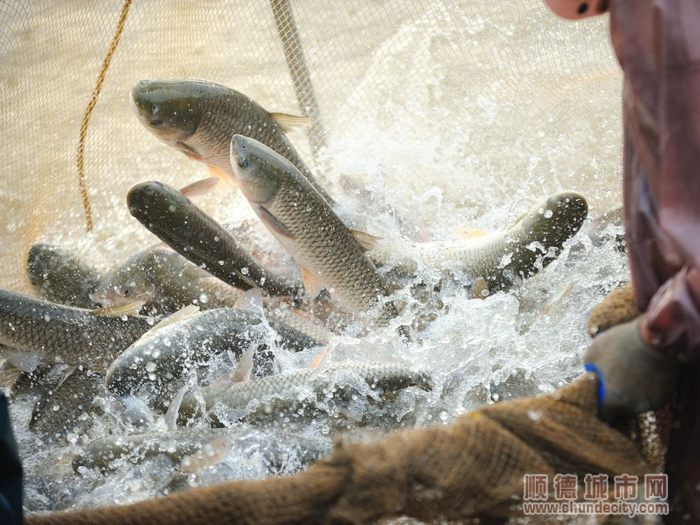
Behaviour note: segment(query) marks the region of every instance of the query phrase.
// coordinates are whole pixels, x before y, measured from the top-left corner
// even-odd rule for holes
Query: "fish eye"
[[[240,158],[238,161],[238,166],[242,168],[246,168],[249,166],[249,162],[247,158]]]
[[[154,104],[151,109],[153,114],[157,113],[159,110],[159,106]]]
[[[130,290],[127,288],[123,290],[122,295],[125,297],[129,297],[130,293]]]
[[[161,119],[154,119],[150,121],[150,123],[151,125],[156,127],[162,125],[164,121]]]

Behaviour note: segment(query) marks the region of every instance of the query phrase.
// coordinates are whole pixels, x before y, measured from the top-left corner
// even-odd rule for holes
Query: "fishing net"
[[[592,209],[605,210],[619,202],[620,152],[620,73],[609,42],[605,17],[572,24],[555,18],[539,0],[346,1],[300,0],[203,1],[107,0],[97,3],[0,1],[0,124],[4,140],[0,142],[0,205],[4,211],[0,235],[0,287],[30,293],[25,274],[26,252],[33,243],[46,240],[82,250],[96,264],[105,266],[155,240],[128,215],[124,200],[130,185],[152,178],[178,187],[207,176],[205,169],[159,143],[133,118],[127,93],[138,79],[158,77],[198,77],[218,82],[246,93],[270,110],[311,115],[313,122],[306,135],[296,131],[292,140],[332,190],[338,187],[337,172],[362,172],[364,158],[374,156],[393,168],[384,184],[395,196],[437,187],[439,193],[426,193],[427,222],[449,209],[477,218],[497,199],[524,202],[536,187],[585,188]],[[339,446],[329,458],[300,475],[288,478],[238,482],[196,490],[133,506],[30,519],[30,523],[359,523],[402,514],[424,519],[499,518],[516,514],[525,473],[575,473],[642,474],[660,469],[659,431],[650,418],[646,428],[615,430],[596,419],[596,382],[587,377],[544,397],[495,404],[461,417],[453,424],[397,433],[378,443]],[[201,205],[213,213],[224,213],[230,202],[213,199]],[[390,141],[415,144],[408,155]]]
[[[98,509],[31,519],[28,523],[37,525],[162,524],[253,523],[257,524],[370,523],[400,515],[426,520],[441,518],[456,520],[479,518],[487,522],[517,515],[525,474],[535,472],[547,475],[550,482],[559,471],[574,474],[581,480],[591,471],[606,474],[611,478],[623,474],[642,477],[652,469],[636,445],[623,434],[600,421],[597,416],[596,400],[598,383],[591,374],[568,386],[544,397],[511,401],[484,408],[464,416],[449,426],[412,430],[390,436],[381,442],[359,445],[337,445],[333,454],[305,472],[294,477],[248,482],[238,482],[200,489],[127,507]]]

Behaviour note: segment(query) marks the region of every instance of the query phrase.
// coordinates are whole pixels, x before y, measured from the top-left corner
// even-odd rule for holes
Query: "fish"
[[[334,403],[340,411],[358,398],[375,396],[387,400],[402,390],[413,386],[425,391],[432,391],[433,380],[426,372],[399,364],[389,364],[346,361],[323,367],[301,369],[265,377],[251,382],[221,383],[203,387],[200,393],[204,401],[204,410],[211,417],[218,417],[218,406],[229,420],[243,419],[247,422],[253,423],[259,419],[266,421],[279,417],[292,416],[305,408],[320,408],[321,404]],[[183,400],[180,409],[180,417],[186,419],[195,416],[200,408],[196,395],[189,393]],[[363,414],[358,414],[359,419],[363,418]]]
[[[54,245],[43,243],[32,244],[28,252],[27,263],[27,276],[34,292],[40,297],[52,302],[82,308],[94,308],[95,304],[90,297],[100,283],[101,275],[97,269],[69,250]]]
[[[235,237],[208,215],[196,206],[178,190],[163,183],[153,181],[138,184],[131,188],[127,195],[127,202],[131,215],[174,250],[212,275],[233,286],[244,290],[257,287],[272,295],[294,296],[303,291],[298,276],[277,274],[265,269],[236,241]]]
[[[565,242],[578,232],[587,216],[588,207],[586,199],[578,192],[564,191],[551,196],[536,204],[509,228],[499,232],[472,234],[470,238],[451,241],[412,244],[395,239],[378,241],[367,254],[378,266],[390,266],[399,268],[408,275],[415,275],[421,267],[438,270],[443,275],[465,274],[473,280],[473,290],[477,297],[504,290],[523,279],[534,275],[553,261],[561,251]]]
[[[256,376],[269,374],[275,358],[269,350],[269,334],[262,315],[235,308],[207,310],[146,334],[115,359],[108,369],[105,378],[106,388],[120,395],[132,394],[145,388],[148,396],[161,403],[185,384],[187,374],[196,371],[201,365],[205,365],[214,355],[229,351],[239,357],[251,346],[257,349]],[[320,342],[280,322],[272,320],[268,322],[276,335],[276,339],[282,347],[294,352],[321,346]]]
[[[6,355],[13,351],[13,358],[34,356],[47,363],[63,363],[83,366],[97,372],[104,371],[118,355],[150,329],[153,324],[153,318],[129,314],[142,303],[135,303],[116,310],[103,309],[91,310],[61,305],[0,289],[0,344],[12,350],[0,349]]]
[[[281,431],[262,432],[253,429],[191,428],[160,432],[147,432],[135,434],[110,436],[92,441],[78,454],[73,457],[72,466],[75,472],[79,473],[85,469],[96,469],[105,474],[120,469],[121,458],[128,458],[130,464],[138,464],[149,458],[164,455],[177,465],[182,465],[185,471],[193,470],[188,460],[213,444],[226,440],[229,446],[225,454],[248,455],[252,452],[261,454],[271,471],[280,471],[294,462],[297,470],[309,466],[319,460],[331,450],[330,440],[320,442]]]
[[[388,294],[387,284],[379,274],[374,264],[365,254],[366,248],[363,244],[372,236],[350,230],[318,192],[309,184],[291,162],[268,147],[251,138],[235,135],[231,143],[231,162],[236,180],[254,211],[301,268],[303,284],[313,299],[325,288],[330,292],[332,298],[354,314],[364,314],[379,306],[380,312],[374,320],[375,326],[385,326],[399,314],[394,302],[381,303]]]
[[[317,181],[288,138],[285,132],[295,127],[308,124],[310,119],[279,113],[271,113],[249,97],[228,87],[204,80],[182,78],[139,80],[130,91],[130,104],[139,121],[161,141],[183,153],[189,158],[207,164],[212,173],[223,178],[231,173],[229,158],[229,144],[233,134],[243,134],[258,140],[289,160],[301,172],[303,177],[330,203],[334,202]]]
[[[219,280],[181,255],[162,246],[158,245],[138,252],[105,276],[93,295],[95,301],[106,307],[122,304],[137,297],[146,299],[145,307],[154,315],[168,315],[191,303],[204,308],[232,307],[244,292]]]
[[[13,399],[28,394],[36,399],[29,424],[29,429],[39,434],[48,441],[52,441],[64,438],[70,433],[76,434],[85,432],[91,425],[95,415],[101,414],[101,409],[92,403],[96,396],[108,394],[104,387],[101,375],[81,367],[60,365],[42,365],[32,372],[22,374],[13,387],[11,392]]]

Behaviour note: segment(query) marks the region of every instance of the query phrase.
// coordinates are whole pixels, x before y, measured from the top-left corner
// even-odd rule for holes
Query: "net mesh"
[[[99,8],[86,4],[5,0],[0,1],[0,119],[5,139],[0,145],[3,179],[0,201],[6,217],[0,232],[2,272],[0,286],[27,292],[22,255],[35,240],[61,236],[64,243],[88,245],[95,260],[127,254],[149,234],[134,227],[127,240],[119,233],[136,224],[128,217],[123,195],[134,182],[152,178],[177,185],[203,177],[205,168],[161,146],[131,115],[127,92],[138,79],[158,77],[200,77],[225,84],[248,94],[270,110],[306,113],[318,119],[310,130],[311,148],[299,131],[293,140],[308,160],[326,144],[366,147],[356,138],[399,132],[409,138],[430,130],[430,143],[437,154],[455,156],[455,171],[474,174],[466,184],[467,193],[494,195],[517,172],[523,186],[538,184],[536,175],[549,174],[561,188],[588,185],[588,195],[614,202],[605,185],[619,173],[619,72],[610,48],[604,19],[571,25],[552,16],[538,0],[410,2],[353,0],[348,2],[249,2],[131,1],[124,27],[87,126],[84,147],[84,175],[95,231],[86,236],[86,217],[79,184],[78,151],[81,127],[125,5],[122,1],[104,1]],[[427,169],[421,181],[448,188],[452,178]],[[394,185],[418,183],[396,177]],[[423,169],[417,158],[405,161]],[[298,60],[304,55],[309,74]],[[582,133],[592,138],[580,145]],[[494,150],[494,143],[512,145]],[[297,39],[304,51],[294,51]],[[363,133],[371,123],[372,135]]]
[[[540,0],[416,0],[282,1],[105,0],[98,4],[55,1],[0,0],[0,125],[5,139],[0,144],[0,201],[5,219],[0,227],[0,287],[28,293],[24,264],[28,247],[41,239],[81,248],[96,262],[124,257],[153,239],[129,216],[123,199],[129,186],[152,178],[178,187],[206,176],[206,169],[156,141],[131,114],[127,93],[138,79],[158,77],[198,77],[218,82],[246,93],[271,111],[308,114],[315,120],[306,137],[295,131],[294,143],[322,175],[334,170],[333,159],[337,151],[358,150],[360,158],[392,147],[377,136],[410,138],[426,148],[398,159],[386,185],[399,191],[424,185],[443,189],[445,201],[476,214],[488,207],[488,199],[507,197],[545,182],[556,187],[585,187],[592,206],[603,210],[619,201],[620,149],[619,70],[611,48],[604,18],[571,25],[551,15]],[[205,514],[213,502],[242,523],[362,522],[402,512],[421,518],[508,515],[525,472],[621,472],[642,474],[652,467],[628,436],[659,434],[652,419],[625,436],[597,421],[592,382],[586,379],[552,397],[499,404],[447,427],[401,433],[383,443],[338,450],[329,460],[296,478],[229,485],[175,496],[163,508],[149,502],[121,512],[108,510],[111,522],[136,523],[163,515],[181,515],[195,523],[217,521],[221,514]],[[70,518],[45,518],[46,523],[97,523],[107,515],[88,511]],[[453,174],[431,168],[436,154],[452,160]],[[83,158],[85,194],[81,196],[79,160],[81,128],[84,132]],[[92,231],[88,231],[87,200],[91,209]],[[544,415],[533,421],[533,410]]]

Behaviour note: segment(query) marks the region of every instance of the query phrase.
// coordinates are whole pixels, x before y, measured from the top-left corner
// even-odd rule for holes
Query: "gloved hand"
[[[679,363],[671,356],[666,355],[647,344],[641,336],[641,321],[643,317],[611,328],[595,338],[584,357],[585,366],[587,371],[596,373],[600,381],[599,402],[600,415],[608,421],[616,416],[624,416],[658,408],[672,399],[677,385],[680,368]]]

